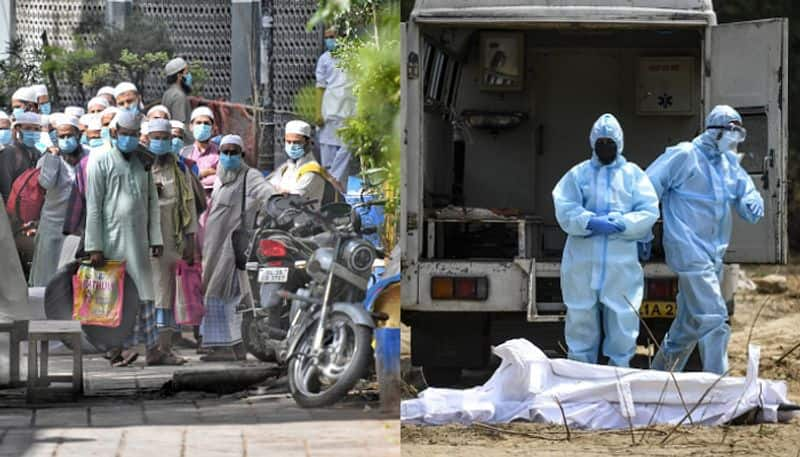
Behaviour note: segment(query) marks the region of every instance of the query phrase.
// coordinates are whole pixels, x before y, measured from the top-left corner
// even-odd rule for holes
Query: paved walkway
[[[29,406],[25,404],[22,389],[0,390],[0,457],[69,457],[108,457],[149,456],[155,457],[274,456],[348,456],[390,457],[400,455],[400,427],[398,418],[380,412],[374,396],[352,395],[339,404],[325,409],[302,409],[284,392],[261,395],[234,394],[220,397],[214,394],[182,392],[173,397],[162,398],[157,393],[176,369],[201,367],[224,370],[243,363],[225,363],[207,364],[199,361],[193,350],[184,350],[181,354],[193,360],[182,367],[145,367],[141,361],[128,368],[110,369],[105,359],[92,355],[85,358],[85,384],[87,397],[79,403]],[[52,356],[50,373],[69,372],[70,366],[66,356]],[[250,359],[245,365],[265,366]]]

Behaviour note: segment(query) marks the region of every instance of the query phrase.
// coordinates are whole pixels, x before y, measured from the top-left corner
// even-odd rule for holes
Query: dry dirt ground
[[[639,429],[633,433],[634,445],[629,431],[594,432],[571,431],[571,439],[567,441],[564,427],[540,424],[518,423],[489,428],[480,425],[468,426],[425,427],[403,425],[401,431],[402,455],[409,457],[489,457],[512,456],[590,456],[623,455],[628,457],[745,455],[750,456],[781,456],[800,457],[800,417],[796,417],[791,423],[747,426],[703,427],[682,427],[674,433],[666,444],[660,444],[671,427],[660,427],[645,431]],[[746,368],[746,349],[748,340],[761,346],[760,378],[787,380],[791,400],[800,403],[800,347],[778,364],[774,361],[800,341],[800,264],[785,267],[753,268],[746,269],[751,276],[779,273],[788,276],[789,291],[779,295],[760,295],[754,292],[739,292],[732,326],[733,330],[729,348],[732,375],[743,376]]]

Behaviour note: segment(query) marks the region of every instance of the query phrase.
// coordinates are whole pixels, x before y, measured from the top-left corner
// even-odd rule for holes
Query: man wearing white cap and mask
[[[31,87],[23,87],[14,92],[11,99],[12,115],[15,118],[25,112],[30,112],[37,113],[38,111],[37,98],[35,90]]]
[[[221,142],[220,166],[217,173],[218,179],[215,183],[203,239],[203,286],[206,311],[201,327],[202,346],[211,350],[201,361],[244,360],[247,356],[242,342],[241,327],[241,316],[235,312],[238,304],[253,302],[247,272],[237,267],[231,240],[232,234],[242,223],[247,227],[253,226],[256,214],[274,192],[273,187],[264,179],[259,171],[248,166],[243,159],[243,141],[238,135],[226,135]],[[242,215],[243,191],[245,196],[245,211]]]
[[[127,82],[122,82],[115,87],[114,94],[117,107],[122,111],[130,112],[136,115],[140,114],[141,106],[141,99],[137,88],[133,83]]]
[[[0,151],[6,146],[12,143],[13,139],[11,128],[11,119],[6,112],[0,110]]]
[[[110,106],[116,106],[116,103],[114,93],[114,87],[108,86],[104,86],[97,91],[96,97],[100,97],[105,98],[108,102]]]
[[[191,106],[187,96],[192,92],[192,76],[189,70],[187,62],[182,58],[178,57],[171,60],[166,64],[165,69],[168,87],[162,97],[162,103],[169,111],[171,115],[171,119],[180,121],[186,123],[190,121]]]
[[[205,189],[210,192],[213,187],[216,177],[219,160],[219,149],[216,144],[211,141],[215,120],[213,112],[207,106],[201,106],[192,111],[190,128],[186,132],[186,142],[190,142],[190,133],[194,139],[194,143],[184,148],[180,154],[184,157],[192,160],[197,166],[199,170],[199,177]]]
[[[41,136],[40,116],[34,112],[24,112],[17,116],[13,125],[14,144],[6,147],[0,157],[0,192],[4,201],[8,200],[13,181],[26,170],[34,167],[41,154],[35,147]]]
[[[85,251],[89,254],[93,266],[102,266],[106,259],[126,261],[126,270],[136,284],[140,301],[137,330],[123,346],[126,350],[119,350],[112,354],[111,363],[118,367],[130,364],[139,355],[132,348],[138,340],[147,346],[147,363],[159,363],[163,356],[157,345],[156,337],[152,265],[149,257],[159,257],[163,251],[163,246],[158,197],[155,184],[140,155],[138,137],[141,118],[129,110],[116,115],[116,146],[103,154],[94,154],[90,156],[87,173]]]
[[[81,107],[77,106],[67,106],[64,110],[64,114],[78,118],[80,118],[86,114],[85,110]]]
[[[37,98],[38,113],[47,115],[51,114],[51,103],[50,103],[48,90],[46,86],[41,84],[31,86]]]
[[[173,306],[175,301],[176,265],[181,258],[189,264],[194,262],[194,244],[197,227],[197,214],[195,209],[194,196],[190,181],[192,172],[179,166],[177,157],[172,151],[171,136],[172,126],[167,119],[153,119],[149,121],[149,150],[155,157],[151,170],[152,176],[157,188],[164,251],[160,257],[152,259],[155,291],[156,324],[159,331],[158,338],[159,346],[162,356],[160,363],[172,365],[186,363],[172,352],[172,336],[181,328],[175,323]]]
[[[29,283],[32,287],[42,287],[48,284],[57,271],[61,249],[64,240],[63,229],[69,200],[76,177],[76,168],[84,152],[78,141],[79,133],[77,119],[66,115],[55,116],[56,122],[57,145],[42,156],[36,165],[40,170],[39,183],[45,190],[45,200],[41,211],[35,243],[35,249]]]
[[[110,106],[107,99],[104,97],[93,97],[87,104],[87,112],[91,114],[98,114],[102,112]]]
[[[321,203],[324,194],[326,181],[325,177],[327,173],[314,158],[310,151],[311,126],[306,122],[299,120],[288,121],[285,127],[285,151],[289,159],[271,174],[268,178],[277,192],[300,195],[317,202],[317,207]]]

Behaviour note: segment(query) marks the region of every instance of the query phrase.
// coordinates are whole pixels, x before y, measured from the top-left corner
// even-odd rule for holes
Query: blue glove
[[[651,258],[652,248],[652,241],[639,241],[637,244],[639,261],[643,262],[647,261]]]
[[[752,215],[757,218],[762,218],[764,215],[764,209],[762,200],[754,197],[749,201],[746,202],[746,206]]]
[[[597,216],[590,219],[587,225],[587,229],[591,231],[593,235],[598,234],[606,235],[619,233],[625,230],[625,225],[621,220],[607,216]]]

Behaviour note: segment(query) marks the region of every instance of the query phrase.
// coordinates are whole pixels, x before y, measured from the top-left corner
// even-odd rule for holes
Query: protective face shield
[[[172,152],[177,155],[178,155],[185,145],[183,139],[182,139],[178,137],[175,137],[171,139]]]
[[[154,154],[159,156],[164,155],[171,151],[171,144],[170,140],[162,139],[157,139],[151,138],[147,148]]]
[[[138,144],[138,137],[130,135],[118,135],[117,140],[117,146],[120,151],[124,153],[128,154],[132,152],[137,148]]]
[[[51,114],[51,104],[50,102],[46,102],[39,105],[39,110],[40,114],[47,114],[47,115]]]
[[[300,144],[285,143],[285,151],[288,157],[292,159],[292,160],[296,160],[302,157],[305,153],[305,149],[304,145]]]
[[[78,144],[77,139],[73,136],[66,138],[59,138],[57,143],[59,148],[63,153],[70,154],[74,153],[77,148],[78,148]]]
[[[10,129],[0,129],[0,144],[5,145],[9,145],[12,141],[12,133]]]
[[[599,138],[595,144],[595,153],[599,161],[604,165],[608,165],[614,162],[617,156],[617,146],[614,140],[609,138]]]
[[[223,167],[228,170],[234,170],[238,169],[241,165],[241,155],[239,154],[234,155],[230,155],[224,152],[222,152],[219,157],[220,163]]]
[[[332,38],[330,37],[328,38],[324,38],[324,44],[327,51],[331,51],[335,50],[337,45],[336,38]]]
[[[212,126],[207,124],[197,124],[193,126],[193,134],[196,139],[201,142],[207,141],[211,136],[212,130]]]
[[[25,146],[30,147],[34,147],[41,136],[41,132],[37,131],[22,131],[22,142]]]

